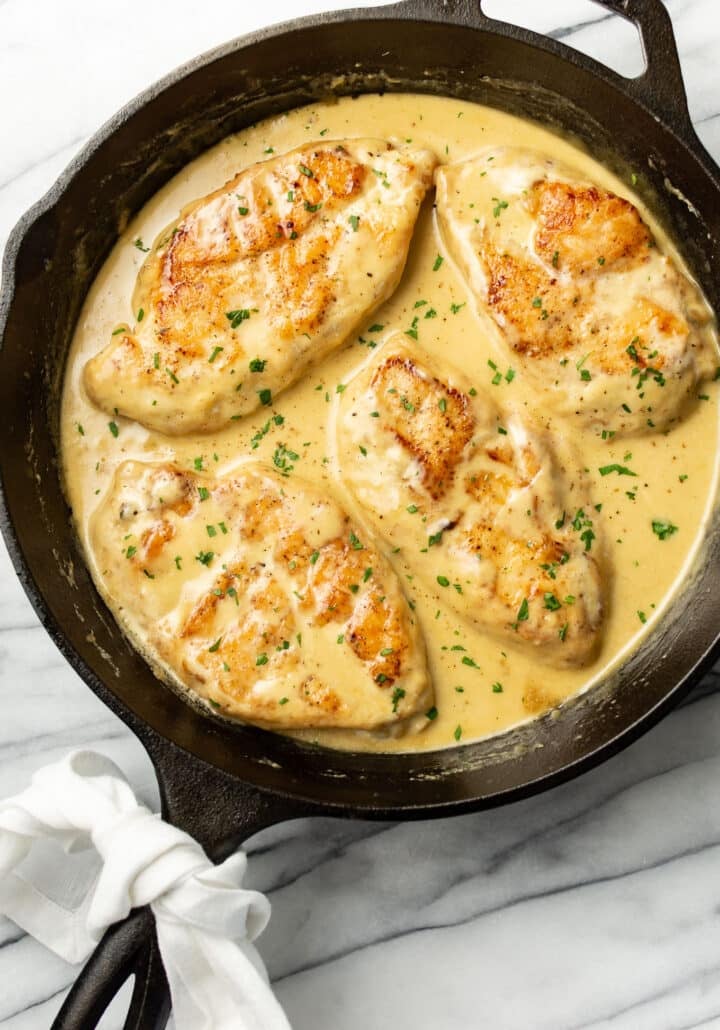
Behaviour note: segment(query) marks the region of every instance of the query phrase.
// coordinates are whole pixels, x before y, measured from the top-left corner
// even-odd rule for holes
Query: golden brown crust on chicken
[[[422,468],[423,484],[433,497],[439,498],[452,482],[454,470],[473,432],[474,421],[469,411],[468,398],[435,379],[429,380],[421,374],[413,359],[399,356],[391,357],[376,368],[372,384],[378,399],[378,407],[387,425],[405,447],[409,449]]]
[[[676,421],[696,394],[698,383],[715,371],[717,350],[711,314],[696,288],[658,246],[636,207],[628,200],[594,184],[579,181],[572,171],[529,151],[509,147],[503,151],[437,170],[439,224],[447,245],[467,281],[481,314],[489,317],[504,344],[522,359],[522,371],[536,381],[539,404],[554,413],[574,416],[618,435],[662,429]]]
[[[118,468],[111,490],[94,517],[91,531],[103,589],[120,605],[132,611],[136,631],[148,642],[153,657],[183,683],[229,715],[275,728],[329,727],[365,729],[389,728],[428,708],[432,700],[422,637],[392,569],[368,539],[361,537],[338,505],[309,486],[250,464],[219,480],[184,472],[172,466],[127,462]]]
[[[156,241],[141,270],[133,299],[136,325],[122,328],[85,368],[84,384],[93,401],[109,412],[120,412],[168,435],[213,430],[257,408],[300,377],[306,367],[340,346],[355,327],[393,292],[402,273],[414,225],[436,162],[430,152],[395,147],[383,140],[346,140],[312,143],[246,169],[220,189],[184,208],[177,223]]]
[[[601,635],[604,603],[599,561],[600,544],[583,478],[572,457],[517,412],[497,407],[487,396],[472,394],[462,375],[451,369],[440,371],[429,357],[418,357],[393,337],[348,385],[341,398],[338,419],[338,450],[343,478],[374,528],[400,550],[427,587],[462,617],[488,633],[532,649],[539,659],[558,665],[583,665],[594,656]],[[448,458],[440,478],[428,472],[422,449],[428,439]],[[388,383],[399,391],[387,405]],[[402,396],[412,401],[412,408],[402,404]],[[404,431],[397,432],[401,412]],[[358,448],[366,456],[357,461]]]

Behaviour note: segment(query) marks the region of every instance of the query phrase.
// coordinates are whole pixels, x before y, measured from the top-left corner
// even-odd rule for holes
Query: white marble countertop
[[[267,831],[250,842],[252,883],[269,892],[275,912],[260,946],[295,1030],[467,1030],[478,1027],[493,1030],[675,1030],[720,1026],[720,673],[716,670],[680,709],[623,754],[578,781],[509,808],[437,822],[392,825],[320,820],[298,821]],[[20,214],[42,194],[85,140],[124,102],[184,60],[247,30],[302,13],[344,5],[320,0],[267,0],[257,5],[224,0],[126,1],[121,5],[78,0],[0,0],[0,247]],[[155,796],[152,770],[139,744],[69,668],[40,627],[0,545],[0,798],[23,788],[33,770],[78,745],[96,747],[117,760],[146,798]],[[0,1030],[32,1030],[49,1026],[76,972],[0,918]],[[687,83],[691,112],[705,145],[720,160],[720,13],[714,0],[669,0]],[[602,10],[583,0],[486,0],[486,10],[530,23],[602,58],[612,54],[623,70],[637,69],[637,51]],[[119,1003],[102,1026],[109,1030],[123,1025]]]

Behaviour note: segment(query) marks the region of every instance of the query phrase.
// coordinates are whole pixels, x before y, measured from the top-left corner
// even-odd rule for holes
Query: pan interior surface
[[[231,726],[200,713],[169,690],[160,688],[149,668],[126,641],[95,590],[72,530],[58,472],[58,404],[65,358],[82,303],[101,264],[130,217],[183,165],[223,137],[259,120],[318,99],[363,92],[425,92],[471,100],[534,119],[572,138],[624,178],[641,167],[647,184],[644,199],[667,228],[714,307],[718,308],[720,213],[717,182],[705,159],[624,91],[619,78],[578,57],[570,63],[530,39],[502,37],[480,28],[367,14],[348,27],[346,17],[330,16],[235,44],[190,66],[134,103],[107,125],[15,232],[6,255],[0,325],[5,321],[0,380],[4,413],[0,457],[5,506],[3,529],[18,573],[52,638],[91,687],[145,740],[154,732],[248,783],[329,806],[348,805],[359,811],[419,813],[494,804],[549,786],[614,752],[662,715],[708,664],[716,650],[720,604],[720,520],[715,512],[700,562],[654,633],[611,680],[544,717],[501,736],[449,750],[408,755],[356,754],[313,747],[251,727]]]

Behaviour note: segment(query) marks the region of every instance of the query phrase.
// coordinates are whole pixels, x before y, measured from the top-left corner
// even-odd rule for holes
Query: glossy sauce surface
[[[228,139],[186,167],[131,222],[108,259],[86,301],[68,360],[62,412],[62,443],[67,494],[91,571],[123,627],[155,664],[161,664],[127,608],[119,612],[99,572],[88,526],[122,461],[173,461],[191,471],[199,459],[209,475],[223,475],[249,459],[271,464],[280,445],[297,455],[290,475],[310,481],[335,496],[370,535],[370,523],[340,478],[335,428],[344,385],[392,334],[414,329],[419,349],[460,369],[477,391],[490,391],[499,402],[530,413],[539,403],[538,389],[519,372],[507,378],[508,358],[484,318],[480,319],[438,233],[430,195],[418,221],[405,273],[395,294],[377,310],[343,350],[309,370],[301,381],[272,400],[274,404],[215,433],[168,437],[119,416],[110,419],[89,401],[81,385],[83,365],[104,346],[116,326],[133,320],[132,294],[145,251],[187,203],[218,188],[244,167],[312,140],[376,135],[434,150],[441,162],[458,161],[495,146],[522,146],[553,155],[596,183],[634,201],[665,249],[669,246],[629,188],[573,146],[534,125],[493,110],[449,99],[389,94],[316,105],[270,120]],[[577,453],[592,491],[592,517],[604,534],[607,611],[601,650],[589,666],[573,669],[538,665],[533,657],[476,630],[443,600],[442,590],[427,589],[416,576],[412,553],[374,539],[397,571],[425,637],[438,714],[419,730],[397,737],[345,731],[302,731],[302,736],[335,746],[369,750],[413,750],[440,747],[494,733],[541,712],[594,683],[648,632],[694,557],[715,495],[718,439],[717,384],[709,382],[683,421],[666,433],[617,441],[552,414],[550,391],[541,411],[543,423]],[[635,477],[599,473],[599,468],[614,464],[633,469]],[[662,540],[652,528],[653,521],[678,527]],[[327,660],[335,660],[329,642]]]

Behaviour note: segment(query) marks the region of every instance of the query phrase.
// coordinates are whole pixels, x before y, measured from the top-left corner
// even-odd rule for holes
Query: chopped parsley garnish
[[[572,526],[575,531],[580,533],[580,538],[585,544],[585,550],[590,552],[595,537],[592,520],[587,517],[583,509],[578,509],[572,522]],[[562,528],[560,525],[556,528]]]
[[[370,333],[376,333],[381,331],[385,328],[383,324],[374,323],[367,331]]]
[[[262,439],[269,431],[272,424],[281,425],[284,423],[284,416],[276,413],[271,420],[270,418],[254,435],[251,440],[251,445],[252,449],[257,449]]]
[[[360,217],[357,215],[350,215],[348,220],[352,228],[353,232],[357,232],[359,228]]]
[[[496,197],[492,197],[493,202],[495,202],[495,206],[493,209],[493,217],[497,219],[500,215],[503,210],[508,208],[509,205],[507,201],[500,199]]]
[[[434,262],[432,271],[438,271],[443,263],[444,259],[439,253]]]
[[[198,489],[198,493],[201,503],[209,499],[210,495],[209,489],[203,486],[199,486]]]
[[[403,688],[397,687],[393,690],[392,699],[392,709],[393,713],[397,713],[399,702],[406,696],[406,692]]]
[[[446,398],[442,397],[438,402],[439,410],[443,413],[445,413],[447,408],[447,403]]]
[[[405,334],[417,341],[418,339],[418,332],[417,327],[419,319],[418,316],[415,316],[412,321],[411,326],[408,330],[405,330]]]
[[[267,361],[259,358],[255,358],[250,361],[249,366],[249,371],[252,373],[262,373],[265,369]]]
[[[562,643],[565,641],[568,628],[568,623],[565,623],[558,631],[558,635]]]
[[[238,213],[242,216],[246,216],[249,212],[249,208],[245,206],[239,206],[238,209]]]
[[[664,540],[671,536],[678,531],[678,526],[674,525],[668,520],[652,520],[652,530],[657,535],[660,540]]]
[[[426,718],[430,721],[434,721],[438,715],[438,710],[436,706],[432,706],[425,714]]]
[[[559,262],[559,251],[555,250],[553,254],[552,259],[552,263],[553,267],[558,268]]]
[[[580,372],[580,379],[586,382],[591,381],[592,377],[591,372],[587,369],[582,369]]]
[[[198,456],[193,459],[193,463],[195,470],[199,471],[203,471],[205,469],[203,456]]]
[[[642,611],[637,609],[637,613],[638,617],[642,624],[644,624],[647,622],[647,618],[646,614]]]
[[[449,579],[443,575],[439,575],[435,578],[438,584],[443,587],[449,587],[450,583]]]
[[[314,178],[314,174],[310,168],[301,163],[299,166],[300,172],[305,176],[309,178]]]
[[[215,526],[211,524],[206,525],[206,530],[209,537],[215,537],[217,534],[217,530]]]
[[[201,551],[195,556],[195,560],[206,566],[210,565],[214,557],[214,551]]]
[[[532,300],[532,307],[537,309],[542,307],[542,301],[541,297],[537,296]]]
[[[603,266],[605,263],[605,256],[600,256],[602,257],[598,257],[597,261],[600,266]]]
[[[463,665],[476,669],[480,668],[472,657],[464,655],[461,660]]]
[[[131,545],[126,548],[125,557],[130,560],[137,552],[137,547],[132,545]]]
[[[180,555],[176,555],[174,559],[174,564],[175,562],[176,569],[181,570],[182,566],[181,564],[182,562],[182,558]]]
[[[137,321],[138,323],[142,321],[145,313],[143,308],[142,307],[138,310],[137,317]]]
[[[388,678],[386,674],[380,673],[375,676],[375,682],[381,685],[382,684],[387,681]]]
[[[628,476],[637,477],[637,473],[625,466],[615,463],[613,463],[608,465],[600,467],[598,470],[601,476],[606,476],[612,473],[616,473],[621,476]]]
[[[275,467],[279,469],[284,476],[288,476],[293,471],[294,467],[293,462],[299,460],[299,455],[295,452],[287,448],[285,444],[281,443],[276,448],[273,454],[272,460]]]
[[[492,684],[492,688],[493,693],[503,693],[503,687],[500,682],[497,681]]]
[[[315,550],[311,555],[309,559],[311,565],[314,565],[318,561],[320,554],[319,550]]]
[[[435,533],[428,536],[428,546],[438,545],[441,543],[443,534],[445,532],[444,528]]]
[[[113,437],[117,438],[119,434],[119,429],[115,421],[110,421],[108,425],[109,430],[113,436]]]
[[[251,317],[251,313],[250,309],[235,309],[225,313],[226,317],[230,322],[231,329],[236,329],[243,321],[247,320]]]
[[[307,201],[306,200],[304,206],[306,211],[314,213],[321,209],[323,203],[312,204]]]
[[[407,506],[406,511],[411,514],[415,514],[419,510],[417,505],[413,504]]]
[[[160,357],[159,352],[155,352],[153,356],[153,367],[158,370],[160,366]]]
[[[217,357],[224,349],[222,346],[215,346],[212,351],[208,359],[208,363],[213,363]]]
[[[256,661],[256,666],[262,666],[268,663],[269,659],[267,653],[262,653],[257,656]]]
[[[285,696],[280,699],[279,698],[278,704],[280,705],[284,705],[289,702],[289,698]]]
[[[269,406],[272,402],[272,394],[271,390],[266,388],[257,392],[261,405],[265,406]]]
[[[528,621],[529,615],[529,604],[527,598],[524,598],[521,604],[516,617],[516,621],[513,625],[513,627],[517,633],[520,622]]]
[[[166,367],[165,371],[171,379],[173,383],[178,384],[179,380],[175,373],[170,369]]]
[[[554,594],[550,592],[546,592],[544,595],[544,606],[547,610],[556,611],[561,608],[561,603]]]
[[[454,738],[457,742],[461,739],[462,733],[462,729],[461,725],[457,725],[455,729],[454,734]]]
[[[363,545],[359,539],[353,531],[351,531],[349,537],[349,541],[350,545],[353,550],[360,550],[364,549]]]
[[[219,637],[207,650],[212,653],[217,652],[220,646],[223,637]]]
[[[456,314],[465,306],[466,302],[458,304],[452,302],[450,307],[451,313]]]
[[[133,244],[136,248],[142,252],[147,253],[150,248],[144,245],[143,241],[141,237],[137,237],[133,242]]]

